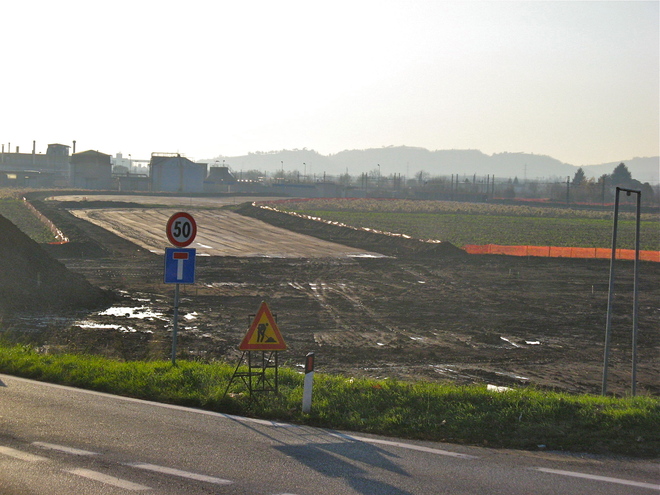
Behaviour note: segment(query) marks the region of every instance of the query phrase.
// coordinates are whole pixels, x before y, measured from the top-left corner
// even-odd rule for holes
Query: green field
[[[374,229],[382,231],[408,235],[415,238],[447,241],[459,247],[469,244],[484,244],[611,248],[613,212],[600,211],[461,203],[432,201],[388,200],[310,200],[306,201],[290,201],[274,204],[278,209],[339,222],[353,227]],[[660,250],[660,218],[656,215],[646,214],[642,216],[640,243],[641,250]],[[634,249],[635,224],[634,215],[630,213],[621,213],[619,221],[618,240],[617,247],[626,249]]]

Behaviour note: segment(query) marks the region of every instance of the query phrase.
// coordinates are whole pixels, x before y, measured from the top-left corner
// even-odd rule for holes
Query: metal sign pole
[[[179,294],[179,288],[180,284],[176,283],[175,286],[174,302],[173,321],[172,346],[171,360],[173,365],[176,365],[176,354],[177,342],[178,320]]]
[[[602,395],[606,395],[607,391],[608,365],[610,346],[612,318],[612,310],[614,294],[614,267],[616,256],[616,247],[619,203],[620,197],[620,192],[623,191],[629,196],[633,193],[637,195],[636,212],[635,249],[634,267],[633,310],[632,349],[632,383],[631,392],[632,396],[636,396],[637,376],[637,346],[638,324],[638,288],[639,266],[640,240],[641,200],[641,191],[621,188],[617,186],[615,198],[614,221],[612,241],[612,251],[610,269],[609,287],[607,311],[606,331],[604,357],[602,389]]]
[[[180,283],[187,284],[194,284],[195,274],[195,261],[196,249],[184,249],[194,241],[197,231],[196,222],[190,214],[183,212],[178,212],[170,217],[166,225],[166,234],[169,241],[177,248],[165,248],[165,268],[164,283],[175,283],[171,360],[172,365],[176,365],[176,356],[178,325],[178,315]]]
[[[638,286],[640,243],[641,198],[641,191],[631,191],[637,193],[636,212],[635,252],[634,269],[633,310],[632,350],[632,387],[631,391],[633,398],[636,394],[637,382],[637,347],[638,325],[638,310],[639,306],[638,297]]]
[[[610,347],[612,316],[612,309],[614,294],[614,269],[616,257],[616,246],[619,200],[620,190],[617,186],[615,197],[614,218],[612,240],[612,249],[610,266],[607,310],[606,325],[606,330],[604,352],[604,359],[602,379],[602,395],[607,395],[608,366]]]

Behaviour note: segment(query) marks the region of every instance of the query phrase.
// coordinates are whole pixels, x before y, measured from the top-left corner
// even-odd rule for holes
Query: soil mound
[[[390,256],[405,257],[410,256],[417,257],[434,257],[467,256],[466,252],[448,242],[426,242],[415,239],[363,230],[311,220],[265,208],[254,207],[250,203],[245,203],[233,210],[240,214],[258,219],[275,226],[299,233],[316,237],[324,240],[379,253]]]
[[[66,233],[69,242],[61,244],[46,244],[41,247],[55,259],[102,259],[114,256],[120,256],[132,259],[138,257],[142,259],[149,258],[152,254],[147,250],[142,249],[131,242],[89,222],[79,220],[59,202],[49,201],[43,201],[38,195],[30,200],[33,206],[56,225],[61,231]],[[119,205],[140,206],[135,203],[101,202],[89,202],[85,204],[93,203],[95,208],[102,208],[101,204],[108,204],[115,208]],[[82,204],[78,203],[76,207],[80,208]]]
[[[109,303],[113,296],[109,293],[93,286],[82,276],[69,271],[63,264],[53,258],[5,217],[0,216],[0,311],[15,310],[33,310],[55,312],[62,310],[96,308]]]

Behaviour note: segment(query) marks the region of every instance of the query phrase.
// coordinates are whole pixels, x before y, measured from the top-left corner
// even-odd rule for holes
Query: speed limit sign
[[[196,235],[197,229],[196,222],[190,214],[183,212],[178,212],[171,216],[167,223],[166,232],[168,239],[175,247],[186,247],[192,243]]]

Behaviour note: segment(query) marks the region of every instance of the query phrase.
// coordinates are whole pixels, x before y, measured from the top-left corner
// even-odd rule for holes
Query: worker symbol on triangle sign
[[[260,307],[256,315],[243,340],[239,346],[239,350],[244,351],[275,351],[286,350],[286,345],[277,325],[266,302],[262,302]]]

